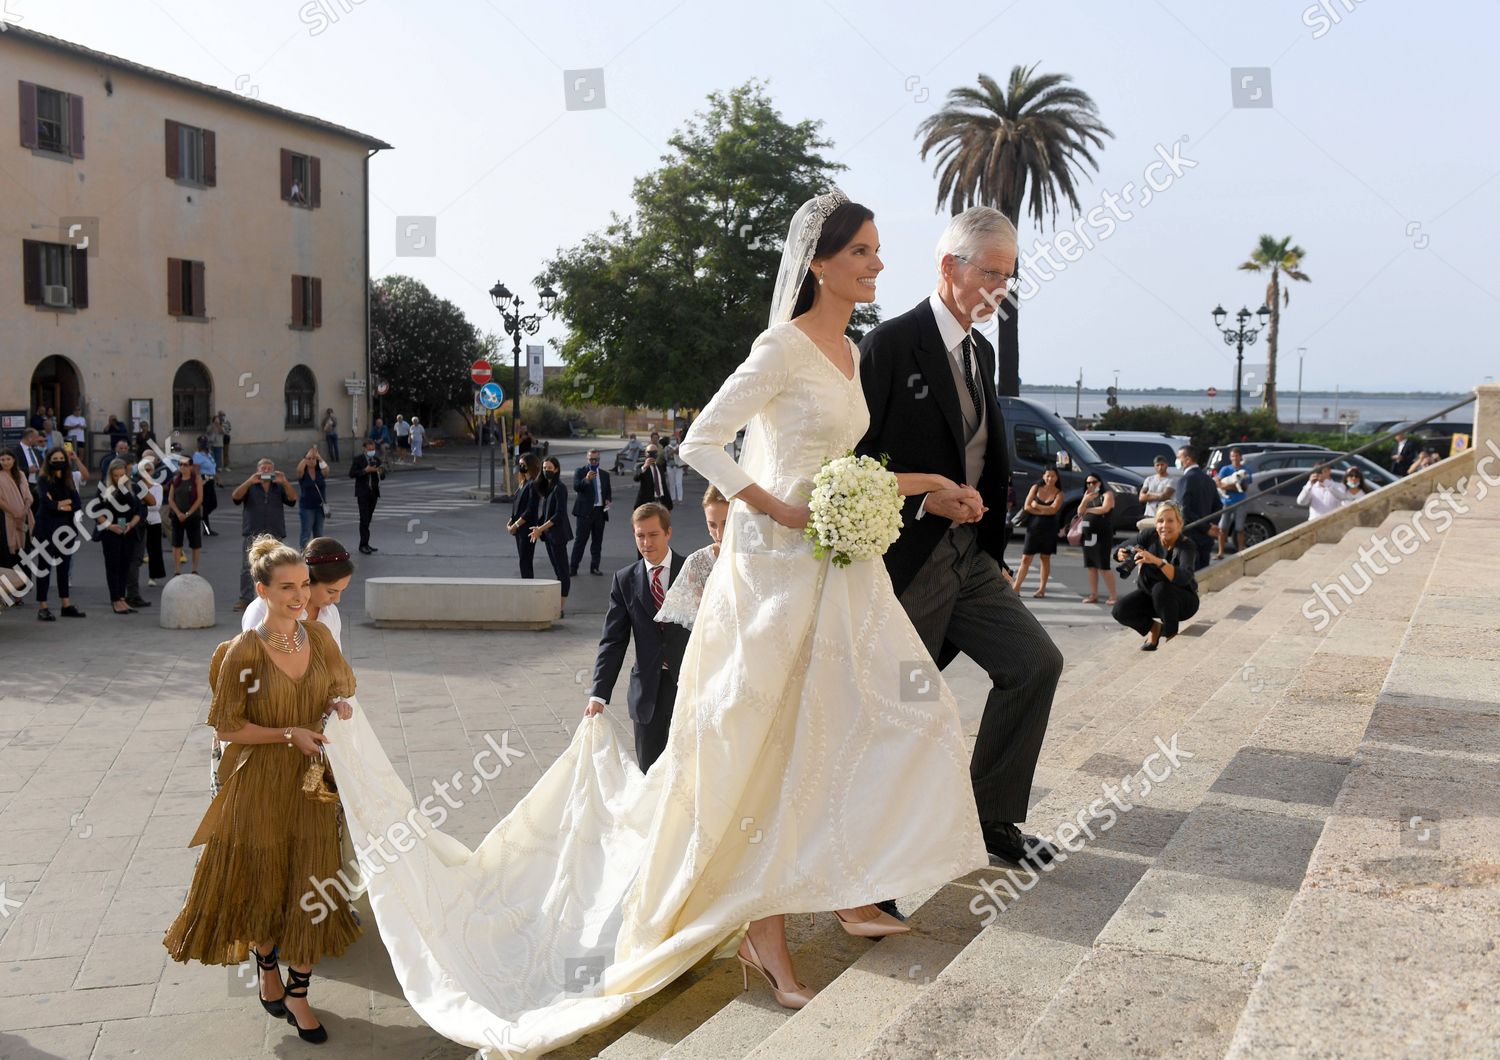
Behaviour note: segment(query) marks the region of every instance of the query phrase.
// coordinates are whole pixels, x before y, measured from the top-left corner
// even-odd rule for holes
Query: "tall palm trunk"
[[[1266,339],[1267,359],[1267,377],[1265,381],[1264,404],[1275,416],[1278,410],[1276,385],[1277,381],[1277,362],[1280,307],[1279,270],[1273,268],[1269,288],[1269,301],[1270,315]]]

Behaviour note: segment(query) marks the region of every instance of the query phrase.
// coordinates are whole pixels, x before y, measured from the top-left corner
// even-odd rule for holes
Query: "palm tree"
[[[1036,67],[1013,66],[1004,88],[989,75],[979,74],[978,86],[950,89],[946,106],[919,124],[922,160],[936,150],[935,174],[938,178],[938,210],[946,205],[954,215],[975,204],[993,206],[1018,225],[1022,205],[1040,228],[1045,219],[1054,223],[1063,203],[1076,215],[1080,209],[1076,183],[1086,164],[1099,170],[1090,148],[1103,148],[1103,137],[1114,135],[1097,119],[1097,108],[1089,94],[1071,85],[1066,74],[1036,74]],[[999,323],[999,392],[1005,396],[1019,393],[1018,301],[1014,293],[1005,300]]]
[[[1278,240],[1263,233],[1251,257],[1239,266],[1240,270],[1255,272],[1269,271],[1270,276],[1265,295],[1265,304],[1270,310],[1267,338],[1267,377],[1265,385],[1265,404],[1274,415],[1277,410],[1276,379],[1280,308],[1289,302],[1289,291],[1281,288],[1279,282],[1280,276],[1303,282],[1310,282],[1310,277],[1301,270],[1301,263],[1306,253],[1301,247],[1291,245],[1291,236]]]

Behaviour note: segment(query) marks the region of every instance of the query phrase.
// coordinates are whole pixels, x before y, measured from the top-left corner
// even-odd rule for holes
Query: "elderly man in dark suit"
[[[601,466],[599,449],[590,449],[587,454],[587,463],[574,471],[573,504],[571,510],[576,522],[574,542],[569,564],[571,576],[577,577],[586,544],[590,549],[590,574],[602,575],[601,565],[602,543],[608,510],[612,501],[611,475]]]
[[[630,672],[627,701],[634,727],[637,760],[642,771],[646,772],[665,749],[677,691],[678,675],[690,631],[674,623],[658,623],[655,618],[671,581],[679,576],[686,558],[670,550],[671,514],[663,505],[647,504],[636,509],[632,516],[635,541],[643,559],[615,572],[585,716],[600,713],[609,702],[630,640],[635,641],[635,663]]]
[[[978,206],[954,218],[939,241],[937,290],[911,310],[876,327],[861,343],[861,376],[871,424],[855,451],[876,457],[888,453],[890,471],[938,473],[958,486],[905,499],[902,534],[884,556],[894,591],[939,668],[962,652],[983,667],[992,680],[971,762],[971,777],[985,845],[994,859],[1041,866],[1054,857],[1051,845],[1017,828],[1027,815],[1031,786],[1063,660],[1049,636],[1008,585],[1001,571],[1009,474],[1005,429],[995,389],[996,360],[989,342],[972,328],[1004,295],[1016,261],[1016,231],[1002,213]]]

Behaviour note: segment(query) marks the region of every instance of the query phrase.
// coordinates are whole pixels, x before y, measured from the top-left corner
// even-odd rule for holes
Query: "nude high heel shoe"
[[[774,979],[760,962],[754,948],[747,934],[736,956],[741,965],[744,982],[744,989],[748,991],[748,971],[753,968],[765,979],[775,999],[781,1006],[795,1010],[803,1008],[812,998],[815,992],[798,984],[796,989],[789,991],[780,990]]]
[[[909,926],[882,910],[875,918],[863,921],[854,921],[845,918],[839,910],[834,912],[844,930],[849,934],[857,937],[878,938],[910,932]]]

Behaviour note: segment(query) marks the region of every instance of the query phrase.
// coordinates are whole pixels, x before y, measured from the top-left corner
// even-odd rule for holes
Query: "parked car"
[[[1211,451],[1204,468],[1212,473],[1216,472],[1219,466],[1228,462],[1230,449],[1239,449],[1247,461],[1252,455],[1272,451],[1301,450],[1321,450],[1325,447],[1306,443],[1262,441],[1262,442],[1249,441],[1216,446]]]
[[[1144,510],[1138,496],[1144,477],[1105,459],[1086,439],[1054,412],[1037,402],[1018,397],[999,397],[1004,419],[1014,494],[1018,504],[1024,500],[1031,486],[1039,480],[1046,465],[1058,468],[1065,499],[1059,527],[1066,527],[1083,493],[1083,483],[1089,473],[1097,474],[1115,494],[1115,511],[1112,524],[1117,534],[1132,533]]]
[[[1108,462],[1139,474],[1144,478],[1155,474],[1154,461],[1159,456],[1165,456],[1168,463],[1168,475],[1174,482],[1183,472],[1176,466],[1178,449],[1191,444],[1190,438],[1153,432],[1123,431],[1096,431],[1080,431],[1081,436]]]
[[[1244,463],[1256,477],[1263,472],[1281,469],[1307,470],[1324,463],[1329,463],[1336,471],[1343,472],[1352,465],[1360,468],[1366,482],[1375,487],[1386,486],[1398,481],[1398,477],[1384,467],[1362,455],[1346,456],[1333,450],[1321,449],[1269,451],[1245,456]]]
[[[1306,522],[1309,516],[1309,509],[1298,505],[1296,499],[1306,481],[1306,475],[1295,469],[1266,470],[1253,478],[1246,500],[1242,502],[1245,508],[1245,547],[1252,547],[1279,533]]]

